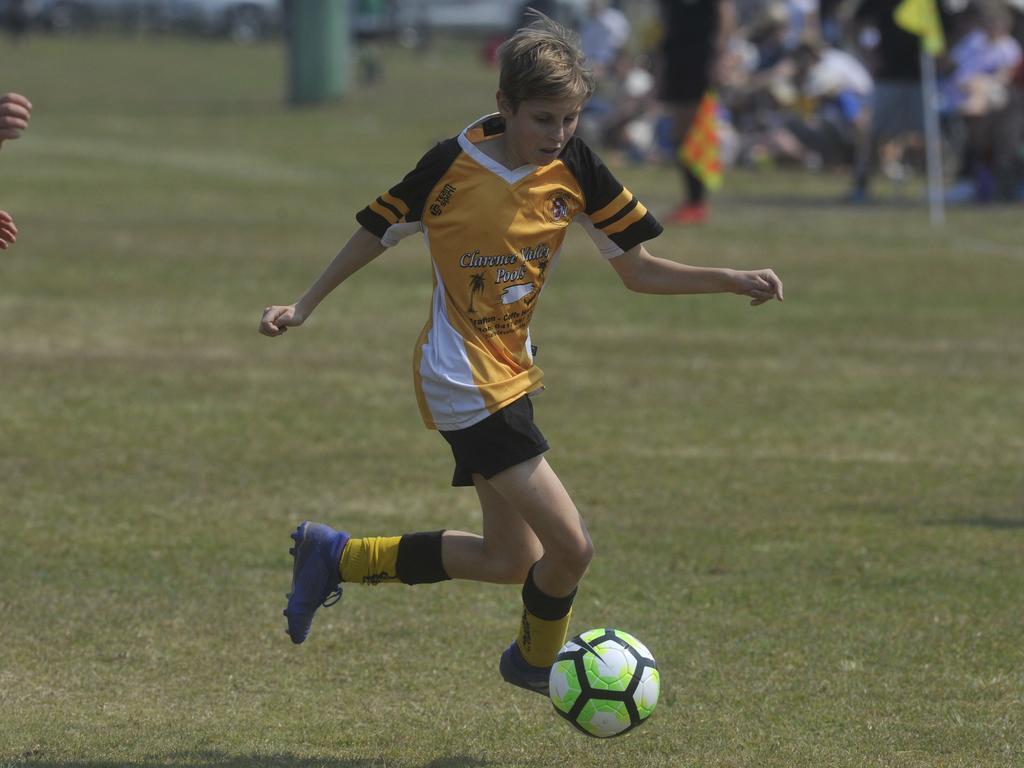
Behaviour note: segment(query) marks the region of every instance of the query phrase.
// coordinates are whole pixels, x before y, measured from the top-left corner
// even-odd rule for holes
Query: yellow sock
[[[571,616],[571,609],[563,618],[552,620],[540,619],[524,607],[517,644],[525,660],[530,664],[537,667],[546,667],[551,665],[565,641]]]
[[[386,537],[353,538],[348,541],[342,554],[339,570],[342,582],[372,585],[399,581],[396,567],[401,536]]]

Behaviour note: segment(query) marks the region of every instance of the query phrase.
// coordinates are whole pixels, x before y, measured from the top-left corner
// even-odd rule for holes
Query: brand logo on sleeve
[[[437,196],[429,209],[432,215],[436,217],[442,214],[444,209],[451,201],[456,189],[454,185],[446,183]]]

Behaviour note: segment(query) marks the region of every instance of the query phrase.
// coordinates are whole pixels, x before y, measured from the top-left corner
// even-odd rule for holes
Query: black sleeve
[[[439,143],[425,154],[413,170],[406,175],[400,182],[356,214],[356,218],[360,225],[378,237],[382,237],[390,226],[401,221],[412,222],[420,220],[427,197],[461,151],[457,139],[453,138]]]
[[[662,226],[636,197],[618,181],[597,155],[580,139],[573,136],[562,155],[563,161],[579,182],[584,198],[584,213],[590,218],[596,229],[604,234],[618,247],[626,251],[641,243],[654,238],[663,232]]]

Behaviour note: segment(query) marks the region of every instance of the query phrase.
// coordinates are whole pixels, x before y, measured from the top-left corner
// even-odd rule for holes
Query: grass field
[[[452,460],[440,438],[420,427],[410,381],[411,348],[429,306],[430,270],[419,245],[407,241],[340,289],[305,327],[273,341],[255,334],[262,307],[294,300],[353,230],[352,213],[400,177],[433,140],[452,134],[491,106],[496,77],[460,47],[388,58],[386,87],[354,91],[344,105],[293,112],[283,108],[283,54],[278,48],[115,38],[33,41],[0,50],[1,89],[25,92],[36,105],[30,132],[0,151],[1,207],[13,212],[23,235],[0,264],[0,766],[308,768],[675,767],[1019,768],[1024,762],[1024,315],[1020,299],[1024,230],[1020,208],[953,210],[944,229],[930,229],[924,209],[903,197],[860,210],[835,205],[844,179],[780,174],[731,176],[707,228],[666,231],[652,250],[690,263],[775,268],[786,281],[787,302],[753,309],[737,297],[655,298],[627,294],[580,233],[573,234],[532,330],[549,389],[536,403],[554,464],[588,520],[598,553],[578,598],[573,628],[614,625],[639,635],[660,660],[664,696],[649,725],[622,739],[599,743],[571,731],[542,700],[501,683],[495,664],[518,624],[518,589],[465,584],[347,590],[343,603],[319,614],[309,643],[291,646],[280,614],[290,576],[289,530],[308,516],[368,534],[478,525],[473,492],[448,488]],[[619,176],[657,212],[673,203],[676,181],[665,168],[618,168]]]

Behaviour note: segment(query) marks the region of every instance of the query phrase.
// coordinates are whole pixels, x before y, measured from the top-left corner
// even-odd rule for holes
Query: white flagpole
[[[930,221],[933,226],[944,224],[944,187],[938,107],[936,75],[934,58],[926,52],[922,43],[920,53],[926,151],[926,159]]]

